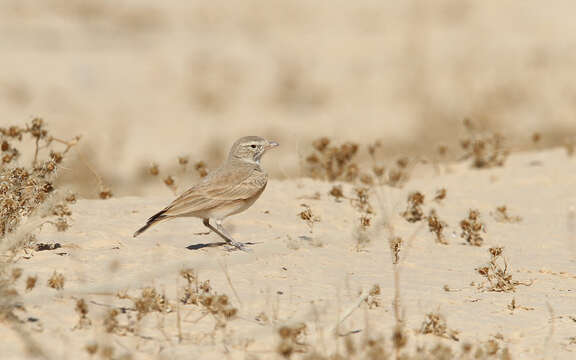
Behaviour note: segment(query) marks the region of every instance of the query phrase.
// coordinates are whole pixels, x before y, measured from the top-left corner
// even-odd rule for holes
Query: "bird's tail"
[[[136,231],[133,235],[134,239],[136,237],[145,231],[151,226],[167,218],[169,216],[164,215],[166,211],[167,210],[162,210],[148,219],[146,223],[146,224]]]

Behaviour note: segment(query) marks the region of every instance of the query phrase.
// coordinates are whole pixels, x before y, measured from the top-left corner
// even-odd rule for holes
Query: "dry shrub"
[[[488,286],[483,283],[477,287],[485,291],[500,292],[514,292],[518,285],[530,286],[533,282],[521,282],[512,279],[512,275],[508,266],[507,260],[503,255],[503,247],[493,247],[489,249],[490,256],[490,260],[488,264],[475,270],[488,281]]]
[[[307,351],[307,346],[305,342],[306,332],[307,328],[305,323],[298,323],[293,325],[288,326],[288,325],[283,326],[278,329],[278,334],[280,338],[280,341],[277,347],[277,353],[286,358],[290,358],[294,352],[303,352]]]
[[[72,147],[79,141],[79,137],[66,141],[53,137],[48,131],[43,120],[36,117],[30,124],[23,128],[15,126],[0,129],[0,148],[1,152],[0,183],[0,239],[15,230],[24,218],[34,214],[55,190],[53,183],[59,166]],[[71,214],[65,202],[59,202],[54,205],[53,210],[45,215],[54,215],[58,218],[54,223],[58,230],[64,230],[68,227],[67,220]],[[31,141],[34,145],[31,163],[27,165],[21,165],[18,161],[22,154],[17,145],[26,140]],[[63,145],[64,149],[60,151],[55,151],[55,144]]]
[[[128,299],[132,301],[133,305],[137,312],[137,319],[140,320],[148,313],[153,312],[167,313],[172,311],[172,307],[164,294],[159,294],[155,288],[147,287],[142,289],[139,297],[131,296],[126,293],[119,293],[118,296],[121,299]]]
[[[149,175],[154,176],[158,176],[160,172],[158,164],[154,163],[153,163],[148,167],[147,171]]]
[[[378,284],[374,284],[376,285],[373,285],[364,301],[368,306],[369,309],[382,306],[381,292],[381,288]]]
[[[447,194],[447,190],[444,188],[442,188],[437,190],[435,195],[434,200],[435,201],[440,203],[441,202],[445,199]]]
[[[470,209],[468,216],[466,219],[461,220],[460,225],[462,230],[461,237],[466,240],[467,243],[474,246],[481,246],[484,240],[481,235],[481,232],[485,232],[484,224],[480,222],[480,215],[479,211],[474,209]]]
[[[446,223],[438,218],[437,213],[435,209],[431,209],[429,215],[427,216],[429,231],[435,234],[436,238],[436,242],[444,245],[448,245],[449,243],[442,231],[447,227],[447,223]]]
[[[91,325],[91,321],[88,317],[88,307],[84,299],[80,298],[81,299],[77,299],[76,303],[75,310],[79,317],[79,319],[77,323],[74,328],[75,329],[83,329],[88,327]]]
[[[461,140],[460,144],[465,153],[463,159],[466,160],[471,159],[471,166],[474,168],[487,168],[503,166],[510,152],[504,146],[504,139],[500,134],[483,132],[478,129],[476,124],[468,119],[464,119],[464,126],[467,133],[467,137]]]
[[[392,254],[392,260],[393,264],[398,264],[398,263],[400,259],[400,253],[403,242],[402,238],[398,236],[397,236],[390,238],[389,244]]]
[[[37,282],[37,276],[28,276],[26,280],[26,291],[31,291],[35,286]]]
[[[426,318],[423,322],[418,332],[422,334],[430,334],[452,340],[459,341],[458,335],[460,331],[450,329],[448,328],[446,320],[444,316],[437,312],[433,312],[426,314]]]
[[[330,195],[334,197],[336,202],[341,202],[344,197],[345,197],[343,191],[342,186],[340,185],[334,185],[329,192],[329,196]]]
[[[406,157],[402,157],[397,159],[393,167],[391,167],[385,175],[385,179],[383,183],[390,186],[399,188],[403,187],[405,183],[409,180],[410,175],[409,170],[410,160]]]
[[[57,273],[55,270],[53,274],[48,280],[46,284],[50,287],[54,289],[59,290],[63,289],[65,281],[65,277],[60,273]]]
[[[355,187],[354,190],[356,196],[350,200],[353,207],[357,209],[360,213],[368,215],[374,214],[373,208],[370,202],[369,195],[371,189],[364,187]]]
[[[207,164],[203,161],[199,161],[195,163],[194,167],[196,171],[200,178],[203,178],[207,176],[208,175],[208,171]]]
[[[301,206],[305,208],[299,214],[298,212],[298,217],[303,220],[304,220],[308,227],[309,227],[310,233],[312,233],[314,224],[320,222],[320,217],[316,215],[313,213],[311,208],[306,204],[301,204]]]
[[[506,205],[502,205],[502,206],[497,207],[495,212],[491,212],[491,214],[495,221],[502,223],[517,223],[522,221],[522,217],[518,216],[510,215],[508,213],[508,209]]]
[[[420,221],[425,218],[423,213],[422,206],[425,198],[423,194],[419,192],[413,192],[409,194],[407,201],[408,202],[406,210],[400,215],[408,221],[412,223]]]
[[[121,325],[118,319],[120,312],[118,309],[114,308],[108,310],[103,320],[103,324],[104,328],[107,333],[113,333],[119,335],[125,335],[128,333],[134,333],[134,328],[127,325]]]
[[[184,304],[193,304],[201,307],[204,314],[209,314],[215,319],[215,329],[225,328],[228,321],[236,317],[238,310],[230,302],[227,294],[218,294],[213,291],[208,280],[201,282],[198,279],[196,272],[192,269],[182,269],[179,274],[188,282],[184,289],[184,296],[179,300]]]
[[[313,178],[334,181],[338,180],[351,182],[357,179],[359,175],[358,165],[354,161],[359,148],[358,144],[349,142],[339,145],[331,145],[331,140],[326,137],[317,139],[313,143],[313,152],[305,158],[305,174]]]
[[[351,205],[359,212],[358,225],[355,232],[356,246],[356,250],[359,251],[370,242],[367,231],[371,225],[374,214],[374,211],[369,198],[369,193],[370,189],[365,187],[358,187],[354,189],[355,197],[350,199]]]

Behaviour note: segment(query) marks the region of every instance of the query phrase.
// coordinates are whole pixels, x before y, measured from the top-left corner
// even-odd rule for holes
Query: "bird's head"
[[[262,156],[266,151],[279,145],[277,142],[268,140],[257,136],[247,136],[241,138],[234,143],[230,151],[229,156],[229,160],[239,160],[252,163],[260,164],[260,160]]]

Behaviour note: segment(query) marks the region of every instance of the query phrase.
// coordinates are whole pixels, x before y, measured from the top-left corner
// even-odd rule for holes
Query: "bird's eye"
[[[250,145],[251,148],[255,149],[257,146],[254,144]]]

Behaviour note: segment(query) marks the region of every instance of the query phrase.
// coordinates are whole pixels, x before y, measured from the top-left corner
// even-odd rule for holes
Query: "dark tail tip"
[[[136,237],[145,231],[151,226],[157,222],[162,220],[167,217],[164,215],[162,215],[166,212],[163,210],[148,219],[146,224],[136,231],[133,235],[134,239]]]
[[[146,230],[152,225],[148,223],[136,231],[133,235],[134,239],[135,238]]]

